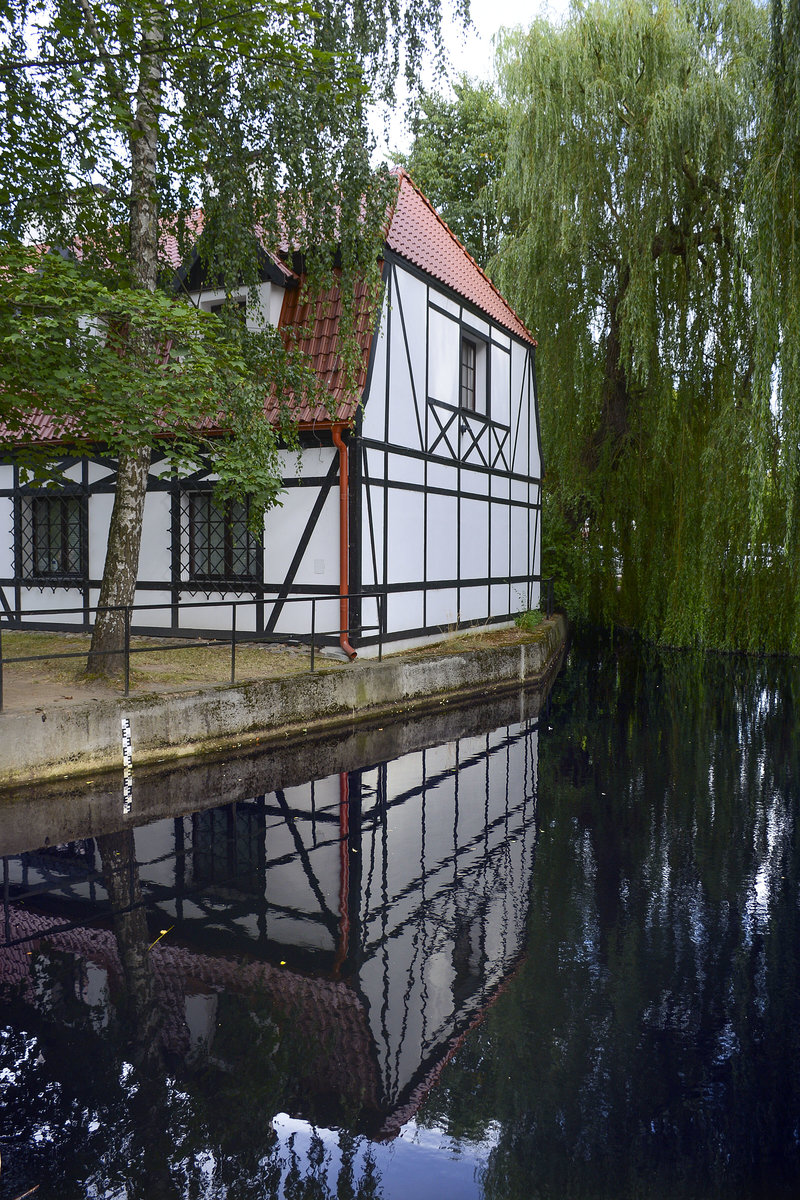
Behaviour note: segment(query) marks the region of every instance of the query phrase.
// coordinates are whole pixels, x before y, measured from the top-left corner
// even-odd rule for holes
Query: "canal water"
[[[309,746],[306,752],[245,753],[220,762],[134,774],[132,813],[124,815],[122,778],[44,796],[18,795],[2,809],[3,907],[0,929],[0,1196],[136,1198],[351,1198],[470,1199],[792,1197],[800,1195],[800,928],[798,667],[787,662],[688,657],[590,641],[575,643],[547,701],[525,694]]]

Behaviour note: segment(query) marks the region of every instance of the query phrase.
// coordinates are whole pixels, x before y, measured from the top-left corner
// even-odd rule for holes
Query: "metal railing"
[[[240,610],[270,603],[262,596],[233,600],[172,601],[157,603],[137,603],[126,606],[89,606],[88,612],[123,613],[123,646],[119,649],[91,651],[85,648],[80,650],[8,656],[3,651],[3,629],[16,632],[42,632],[42,625],[31,624],[36,618],[81,617],[73,626],[60,625],[57,632],[88,633],[92,625],[86,619],[87,607],[6,610],[0,614],[0,712],[3,708],[3,678],[5,666],[23,663],[79,659],[107,656],[122,657],[124,696],[130,694],[131,656],[150,653],[167,653],[230,645],[230,684],[236,683],[237,648],[245,644],[308,644],[310,652],[310,672],[315,673],[317,643],[329,644],[343,635],[377,633],[377,659],[382,661],[384,643],[387,639],[386,614],[388,596],[424,590],[410,585],[407,589],[373,590],[341,596],[337,594],[286,596],[274,599],[273,604],[301,603],[312,607],[309,632],[270,632],[242,629],[239,619]],[[133,618],[148,612],[169,611],[172,615],[194,609],[227,609],[230,613],[230,630],[227,634],[218,630],[205,634],[201,631],[171,627],[145,630],[133,625]],[[377,625],[354,620],[349,629],[317,627],[317,606],[339,604],[342,600],[363,602],[373,600],[377,607]],[[531,576],[530,582],[545,585],[543,611],[548,618],[553,612],[553,579]],[[132,635],[163,639],[159,644],[147,646],[131,646]],[[453,586],[434,582],[426,585],[427,589]],[[165,644],[166,639],[184,639],[176,644]]]

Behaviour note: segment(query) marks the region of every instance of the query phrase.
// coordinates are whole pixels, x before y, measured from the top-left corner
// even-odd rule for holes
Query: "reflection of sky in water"
[[[791,838],[792,822],[783,797],[771,795],[761,807],[753,832],[753,848],[757,863],[746,899],[743,916],[743,926],[746,944],[751,946],[754,936],[767,932],[773,895],[777,883],[782,876],[786,843]],[[765,767],[763,759],[759,763],[762,780]]]
[[[497,1140],[498,1132],[492,1125],[487,1131],[488,1137],[480,1142],[452,1139],[439,1126],[423,1127],[413,1120],[404,1126],[398,1138],[388,1144],[372,1143],[360,1138],[353,1169],[356,1178],[362,1178],[370,1155],[378,1172],[380,1200],[445,1200],[449,1197],[469,1200],[482,1194],[479,1181],[480,1169]],[[312,1146],[315,1136],[322,1142],[325,1154],[324,1168],[329,1188],[334,1195],[343,1160],[336,1131],[315,1128],[282,1112],[274,1118],[272,1123],[280,1141],[280,1156],[287,1163],[283,1177],[284,1184],[292,1148],[302,1164],[306,1165],[314,1153]]]

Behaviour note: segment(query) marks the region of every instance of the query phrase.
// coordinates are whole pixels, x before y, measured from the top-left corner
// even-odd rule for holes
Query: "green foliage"
[[[262,510],[275,502],[278,488],[278,436],[263,418],[265,393],[274,385],[306,395],[317,386],[309,371],[286,357],[273,329],[251,334],[242,326],[229,330],[219,319],[165,293],[118,287],[113,291],[73,261],[15,244],[0,243],[0,342],[3,364],[2,412],[8,441],[19,440],[18,458],[44,473],[53,450],[29,444],[32,411],[48,413],[60,435],[60,450],[97,445],[125,454],[143,443],[159,445],[168,469],[192,469],[203,456],[215,456],[224,495],[252,496]]]
[[[527,610],[518,613],[514,619],[516,627],[527,632],[533,632],[541,623],[544,618],[543,613],[539,610]]]
[[[505,223],[497,202],[496,188],[502,173],[506,151],[507,129],[506,111],[490,84],[471,82],[465,75],[453,84],[454,98],[450,99],[434,92],[423,93],[413,124],[414,140],[410,154],[397,156],[467,249],[484,268],[498,252]]]
[[[402,47],[408,76],[415,76],[426,32],[439,42],[439,0],[420,7],[404,0],[386,7],[378,0],[323,0],[313,6],[305,0],[212,0],[202,6],[188,0],[7,0],[0,17],[0,239],[10,247],[3,261],[5,355],[0,360],[0,442],[17,452],[26,429],[22,405],[25,392],[67,432],[62,454],[97,442],[120,460],[100,604],[115,606],[132,602],[144,499],[150,450],[169,432],[173,462],[192,460],[209,448],[204,431],[216,425],[226,436],[214,449],[223,495],[252,489],[254,517],[278,496],[280,477],[275,434],[267,425],[262,402],[268,384],[283,398],[282,434],[291,436],[293,403],[307,395],[308,381],[297,387],[299,366],[275,336],[252,337],[223,320],[214,331],[165,296],[150,300],[135,294],[173,285],[176,267],[197,252],[206,277],[227,292],[260,282],[265,253],[297,254],[312,289],[329,286],[335,268],[340,272],[343,307],[341,357],[353,379],[358,355],[355,333],[356,279],[378,282],[377,253],[393,180],[371,170],[366,104],[370,96],[390,97]],[[32,241],[79,257],[83,273],[46,267],[41,285],[20,278],[19,245]],[[93,333],[108,326],[114,335],[101,351]],[[167,345],[187,351],[162,368]],[[88,302],[89,326],[81,327],[80,303]],[[98,641],[119,643],[120,627]]]
[[[800,293],[762,252],[754,273],[753,233],[766,238],[770,214],[754,229],[748,218],[768,45],[766,13],[751,0],[648,4],[635,0],[605,0],[576,8],[561,27],[537,21],[527,34],[510,35],[501,48],[501,79],[510,114],[509,152],[503,192],[512,227],[501,248],[498,281],[537,334],[542,427],[548,470],[548,520],[544,528],[546,570],[567,582],[574,610],[596,620],[621,623],[663,642],[749,649],[800,649],[799,560],[791,541],[798,433],[784,391],[793,377],[781,359],[778,414],[772,388],[776,338],[787,363],[800,346],[788,316],[768,323],[772,346],[754,352],[754,315],[761,317],[767,277],[789,305]]]
[[[797,482],[800,465],[800,311],[800,196],[796,187],[800,172],[800,11],[797,4],[771,0],[771,42],[762,101],[760,135],[750,173],[747,199],[752,231],[751,259],[753,266],[753,361],[754,399],[750,483],[753,510],[757,517],[763,517],[776,486],[780,491],[786,518],[785,546],[788,552],[794,543],[797,520]]]

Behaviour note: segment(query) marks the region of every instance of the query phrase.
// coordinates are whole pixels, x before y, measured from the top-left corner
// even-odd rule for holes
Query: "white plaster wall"
[[[278,585],[283,580],[296,551],[300,535],[310,515],[317,497],[317,489],[309,486],[289,490],[283,497],[283,503],[281,507],[270,510],[265,517],[264,554],[265,563],[264,568],[265,581]]]
[[[509,554],[510,512],[508,505],[492,501],[491,510],[491,577],[496,578],[508,574]]]
[[[401,269],[395,275],[396,289],[392,306],[392,333],[389,363],[390,377],[389,444],[411,446],[419,450],[423,448],[425,411],[425,353],[426,285]],[[402,333],[405,324],[405,339]]]
[[[492,584],[490,591],[490,615],[494,617],[504,616],[515,611],[516,611],[511,602],[511,593],[510,586],[506,584]]]
[[[459,319],[462,310],[460,303],[450,298],[444,293],[437,290],[433,283],[430,290],[430,298],[439,307]]]
[[[100,493],[89,498],[88,524],[89,574],[90,578],[97,579],[102,577],[105,561],[109,527],[114,496],[110,493]]]
[[[423,624],[423,599],[421,591],[410,593],[392,593],[388,595],[386,607],[387,618],[387,627],[389,631],[420,628]]]
[[[147,495],[144,508],[138,575],[139,580],[169,581],[171,568],[170,545],[171,537],[170,530],[171,522],[170,497],[167,492],[152,492]],[[90,523],[94,514],[93,508],[90,514]]]
[[[511,495],[511,499],[517,501],[522,501],[527,504],[529,497],[529,481],[526,479],[513,479],[510,481]]]
[[[460,328],[457,322],[431,308],[429,315],[430,328],[428,354],[428,386],[429,396],[444,403],[458,406],[459,398]]]
[[[436,487],[455,493],[457,489],[458,481],[457,465],[453,462],[445,462],[429,460],[427,464],[427,484],[429,488]]]
[[[432,633],[445,634],[455,630],[458,622],[458,603],[457,592],[455,588],[442,588],[428,591],[426,608],[427,614],[427,623]]]
[[[383,520],[385,497],[385,489],[378,486],[365,487],[362,509],[362,576],[364,583],[382,584],[383,576]],[[374,572],[370,528],[370,511],[374,533],[376,562],[378,575],[374,579]],[[369,508],[367,498],[367,491],[369,495]]]
[[[14,573],[14,509],[12,497],[0,497],[0,577],[12,577]],[[0,488],[11,485],[11,481],[7,483],[0,472]],[[9,598],[10,602],[14,602]]]
[[[512,345],[511,368],[511,414],[513,458],[510,462],[511,470],[528,475],[529,441],[528,426],[529,416],[527,402],[527,386],[523,389],[523,383],[526,370],[527,354],[523,347],[515,343]],[[520,403],[522,408],[520,413]]]
[[[171,600],[171,593],[167,590],[152,591],[139,588],[136,595],[136,604],[159,605],[163,607],[141,612],[137,622],[143,626],[169,627],[171,620],[170,604]]]
[[[389,470],[389,478],[406,482],[424,485],[426,476],[425,463],[422,459],[396,453],[390,453],[388,458]]]
[[[378,329],[373,339],[373,366],[369,389],[364,402],[362,430],[364,437],[382,442],[385,434],[385,393],[388,346],[388,337],[387,332],[389,307],[387,294],[385,294]]]
[[[511,513],[512,546],[511,575],[529,574],[531,570],[531,564],[532,553],[529,553],[528,536],[528,509],[513,506]]]
[[[460,530],[461,540],[460,579],[484,579],[488,576],[489,556],[488,538],[489,524],[489,504],[484,500],[474,500],[464,497],[461,501],[461,521]]]
[[[99,463],[94,460],[89,460],[88,465],[88,480],[91,485],[102,479],[111,478],[111,473],[106,465]]]
[[[328,434],[320,432],[320,445],[303,449],[300,455],[295,453],[285,452],[280,456],[280,469],[285,480],[317,478],[326,476],[333,460],[338,455]],[[285,503],[286,491],[283,495]]]
[[[388,583],[399,583],[422,580],[424,576],[424,496],[422,492],[397,489],[388,489]]]
[[[511,409],[510,386],[510,355],[503,350],[493,345],[491,352],[491,385],[492,389],[490,413],[493,421],[506,425],[510,424]]]
[[[535,398],[532,378],[529,371],[527,386],[530,411],[530,476],[537,478],[541,478],[541,448],[539,444],[538,432],[535,411]]]
[[[438,494],[429,494],[427,502],[427,552],[426,575],[429,580],[446,579],[453,579],[457,577],[458,561],[457,526],[458,512],[457,497]]]
[[[460,622],[465,622],[483,619],[487,616],[487,603],[488,589],[486,585],[478,587],[462,588],[460,592]]]
[[[320,637],[325,634],[337,635],[340,628],[340,604],[338,594],[334,596],[317,596],[314,602],[288,597],[275,625],[275,632],[291,637],[292,635],[310,633],[312,626],[312,608],[314,622],[315,636]],[[270,607],[265,608],[265,619],[269,619]]]
[[[231,299],[246,301],[246,323],[249,330],[261,330],[267,323],[277,327],[284,295],[284,287],[265,281],[257,286],[255,300],[246,286],[231,291]],[[206,288],[191,294],[191,299],[198,307],[207,310],[225,300],[226,296],[224,289],[214,288]]]
[[[269,511],[265,519],[264,566],[265,580],[273,585],[281,583],[295,554],[318,495],[317,486],[311,486],[288,489],[283,498],[283,507]],[[336,480],[329,491],[294,579],[295,586],[305,587],[323,584],[339,585],[339,488]]]
[[[487,497],[489,489],[489,475],[485,470],[473,469],[465,463],[461,471],[461,490],[463,494]]]
[[[183,629],[213,630],[218,629],[229,630],[231,626],[233,604],[237,602],[237,631],[246,632],[255,630],[255,606],[248,597],[236,592],[201,592],[194,586],[191,591],[187,588],[180,593],[181,607],[180,624]],[[150,593],[139,592],[139,599],[145,602]],[[156,620],[150,621],[149,614],[142,614],[143,621],[147,618],[147,624],[156,624]]]
[[[490,335],[490,326],[489,322],[479,317],[472,312],[466,309],[462,309],[462,315],[465,326],[465,332],[474,331],[479,333],[488,338]]]
[[[76,588],[53,587],[43,586],[22,588],[20,594],[20,607],[25,612],[45,612],[41,620],[50,619],[68,624],[82,624],[82,593]],[[78,609],[78,612],[66,612],[70,609]]]

